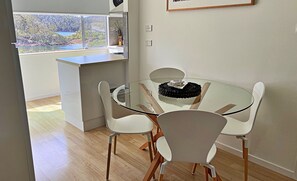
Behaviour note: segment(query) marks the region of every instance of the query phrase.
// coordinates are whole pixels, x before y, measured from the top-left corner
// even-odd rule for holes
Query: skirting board
[[[290,170],[281,166],[275,164],[271,162],[267,161],[263,159],[250,154],[249,155],[249,161],[250,161],[264,167],[269,169],[286,176],[291,178],[297,180],[296,174],[295,171]],[[237,156],[242,157],[242,151],[238,149],[232,147],[217,141],[216,142],[216,146],[221,149]]]
[[[105,125],[105,120],[104,116],[100,117],[94,119],[88,120],[84,122],[79,120],[77,121],[73,121],[75,119],[69,119],[72,120],[71,122],[67,121],[65,121],[68,123],[72,125],[82,131],[85,132],[89,131],[96,128],[101,127]],[[67,120],[67,118],[65,119]]]
[[[101,117],[99,117],[94,119],[88,120],[84,122],[84,129],[83,131],[85,132],[96,128],[101,127],[105,125],[105,117],[103,116]]]
[[[60,92],[55,92],[57,93],[54,93],[43,95],[31,97],[26,98],[28,97],[25,97],[26,102],[27,101],[32,101],[42,99],[51,97],[60,96]]]

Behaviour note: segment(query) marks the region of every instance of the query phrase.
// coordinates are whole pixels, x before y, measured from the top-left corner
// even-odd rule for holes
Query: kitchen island
[[[62,58],[57,59],[61,94],[62,108],[65,114],[65,120],[76,127],[83,131],[86,131],[105,125],[103,106],[99,96],[97,87],[99,82],[103,80],[108,81],[112,89],[125,83],[126,71],[126,63],[127,59],[123,55],[107,54],[100,54],[98,55],[83,56]]]

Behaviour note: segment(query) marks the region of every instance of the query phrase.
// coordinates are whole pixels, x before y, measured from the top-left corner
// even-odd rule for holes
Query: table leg
[[[143,177],[143,181],[150,181],[159,165],[161,164],[161,159],[162,157],[159,152],[157,152],[147,172],[146,173],[144,179]]]
[[[159,137],[163,136],[163,134],[161,133],[159,125],[157,121],[157,116],[153,115],[147,115],[151,121],[155,124],[157,128],[157,132],[155,136],[154,134],[152,141],[152,144],[154,144]],[[148,143],[147,142],[143,144],[139,149],[144,150],[148,147]],[[144,106],[140,105],[138,106],[142,107]]]
[[[161,130],[160,132],[159,132],[155,135],[153,137],[152,143],[154,144],[157,140],[159,137],[163,136],[163,134]],[[143,144],[139,149],[145,150],[148,146],[148,142],[147,142]]]

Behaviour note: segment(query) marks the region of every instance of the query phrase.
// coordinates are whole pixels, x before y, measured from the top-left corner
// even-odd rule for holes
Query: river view
[[[70,36],[76,34],[76,32],[55,32],[58,34],[65,37]]]
[[[52,51],[67,50],[71,50],[82,49],[83,47],[84,46],[80,43],[73,43],[75,44],[61,45],[46,45],[28,46],[18,46],[19,51],[20,53],[27,52],[45,52]],[[56,33],[65,37],[67,37],[76,34],[76,32],[56,32]]]
[[[81,45],[85,44],[89,47],[95,47],[106,46],[107,42],[107,36],[106,32],[107,28],[107,16],[94,16],[72,15],[63,15],[31,14],[14,14],[14,19],[15,29],[17,41],[17,45],[20,54],[28,53],[43,52],[53,51],[82,49],[84,47]],[[82,36],[84,33],[84,39]],[[85,21],[80,21],[83,19]]]
[[[66,50],[70,50],[83,49],[82,44],[71,44],[69,45],[59,45],[43,46],[18,46],[19,52],[19,53],[26,52],[44,52],[53,51]]]

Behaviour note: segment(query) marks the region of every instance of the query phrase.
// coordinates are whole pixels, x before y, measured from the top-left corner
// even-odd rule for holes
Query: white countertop
[[[99,55],[94,55],[82,56],[72,57],[58,58],[57,61],[62,62],[78,65],[80,66],[81,65],[93,64],[100,63],[115,61],[122,60],[128,60],[123,55],[111,54],[97,54]]]

